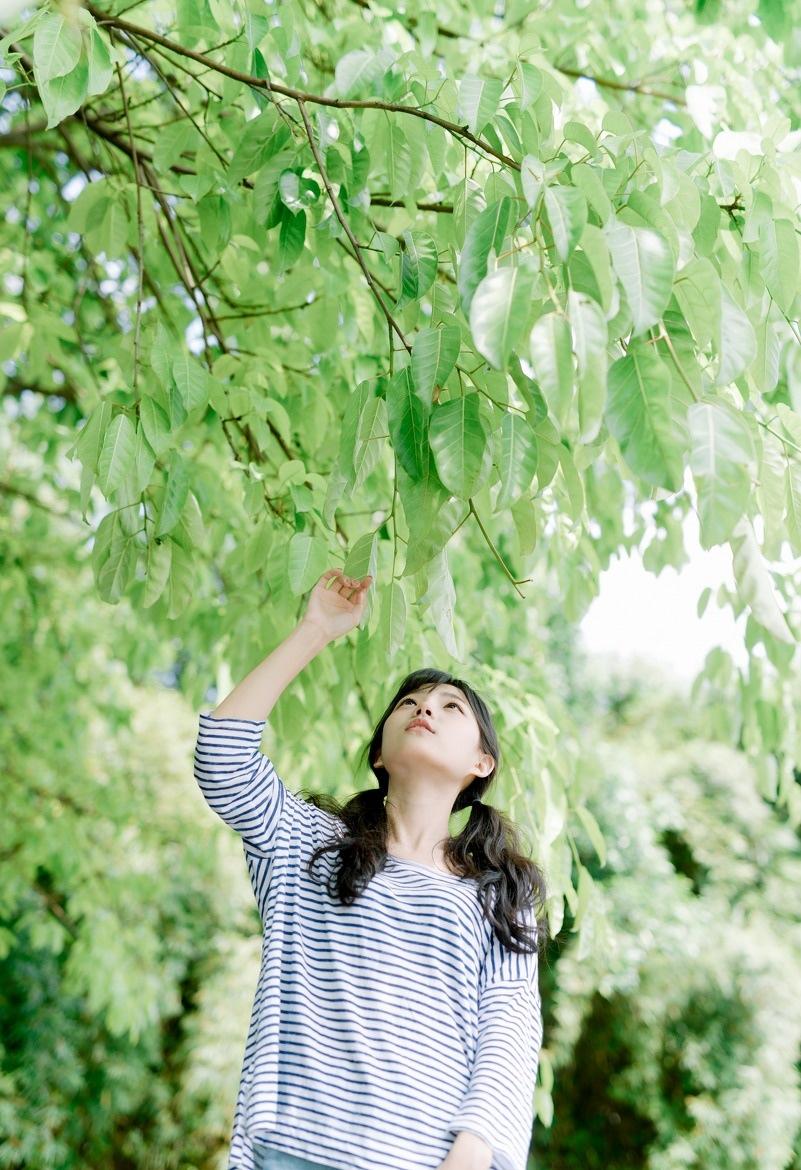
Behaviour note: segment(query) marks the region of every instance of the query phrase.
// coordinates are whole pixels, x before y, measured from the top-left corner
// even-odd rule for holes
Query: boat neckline
[[[399,857],[393,853],[387,852],[386,856],[392,860],[401,864],[411,865],[424,870],[438,876],[458,881],[471,880],[465,875],[461,875],[444,871],[411,859]]]

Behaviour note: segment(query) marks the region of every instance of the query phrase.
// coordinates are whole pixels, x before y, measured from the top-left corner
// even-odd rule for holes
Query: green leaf
[[[596,819],[590,811],[582,805],[578,805],[576,811],[596,852],[601,866],[606,866],[606,845],[603,835]]]
[[[178,618],[185,613],[192,601],[194,593],[194,565],[192,555],[183,548],[173,542],[172,546],[170,570],[165,589],[165,597],[167,604],[167,617],[172,620]]]
[[[470,307],[470,325],[476,349],[496,368],[503,369],[516,346],[531,315],[536,275],[529,266],[521,264],[514,267],[500,268],[486,276],[475,290]]]
[[[454,624],[456,598],[454,585],[448,564],[447,549],[443,548],[429,561],[425,569],[425,574],[427,587],[424,595],[420,598],[418,603],[422,611],[430,616],[446,651],[459,660],[464,660],[464,648],[458,644]]]
[[[744,516],[738,520],[730,542],[733,555],[732,567],[738,594],[743,602],[749,606],[755,619],[780,641],[786,643],[795,643],[795,638],[778,603],[774,586],[764,561],[749,518]]]
[[[671,370],[650,348],[631,348],[628,354],[614,362],[609,370],[608,383],[609,394],[605,416],[610,431],[618,441],[624,458],[633,471],[649,484],[677,491],[681,488],[683,476],[683,453],[686,442],[686,432],[676,423],[671,410]]]
[[[611,254],[613,266],[632,315],[634,336],[640,335],[660,320],[670,298],[674,273],[674,258],[665,239],[651,228],[633,227],[624,223],[605,225],[603,231]]]
[[[720,344],[720,365],[714,382],[719,386],[728,385],[738,377],[751,365],[757,354],[757,339],[752,325],[747,315],[734,300],[725,286],[721,286]]]
[[[537,470],[538,458],[538,447],[535,434],[528,421],[518,413],[508,411],[503,413],[495,460],[499,469],[500,487],[495,501],[494,512],[507,508],[520,498],[523,493],[530,490]]]
[[[286,169],[280,175],[278,184],[279,196],[286,207],[293,213],[299,212],[311,206],[319,197],[321,189],[315,181],[301,176],[297,171]]]
[[[281,155],[282,161],[281,169],[291,164],[294,156],[294,149],[286,149],[291,146],[291,134],[283,122],[276,126],[276,115],[271,107],[248,121],[237,140],[236,148],[227,171],[227,178],[230,185],[235,186],[244,178],[259,170],[269,160]],[[276,182],[280,169],[274,176]]]
[[[699,348],[704,349],[711,343],[718,345],[721,327],[721,284],[719,275],[710,261],[704,257],[692,257],[677,274],[673,290],[684,317]]]
[[[155,454],[159,456],[170,446],[171,440],[169,420],[160,405],[150,395],[144,395],[139,404],[139,413],[140,423],[148,443]]]
[[[576,354],[578,371],[578,388],[579,440],[583,443],[590,443],[596,438],[603,420],[607,391],[607,322],[599,305],[593,300],[570,289],[568,296],[568,310],[572,334],[573,348]]]
[[[183,151],[188,147],[197,132],[190,121],[185,118],[165,127],[159,131],[153,151],[153,163],[159,171],[169,170],[172,165],[179,162]]]
[[[457,325],[445,325],[434,329],[422,330],[417,334],[413,343],[411,359],[411,370],[414,381],[415,391],[425,404],[430,407],[434,385],[444,385],[458,358],[461,341],[461,331]]]
[[[48,118],[46,128],[51,129],[78,109],[87,95],[88,75],[88,64],[86,58],[82,57],[71,71],[50,81],[43,80],[39,85],[40,96]]]
[[[587,222],[588,214],[586,199],[580,189],[572,187],[557,186],[545,188],[544,204],[555,245],[557,255],[561,262],[565,263],[581,237]]]
[[[93,26],[90,31],[87,56],[88,71],[87,94],[91,96],[104,93],[108,87],[114,72],[108,43],[105,36],[98,28]]]
[[[795,225],[789,220],[783,217],[769,219],[762,222],[759,229],[759,248],[762,259],[762,269],[766,287],[778,306],[785,314],[789,314],[799,288],[799,251]]]
[[[690,465],[697,488],[702,547],[707,549],[729,539],[737,522],[746,510],[756,470],[756,454],[750,429],[742,416],[735,410],[721,403],[700,402],[690,405],[687,416],[691,438]]]
[[[383,653],[389,661],[393,660],[403,646],[406,629],[407,611],[405,595],[398,580],[392,579],[379,590],[380,617],[376,636]]]
[[[543,76],[541,71],[535,66],[529,63],[520,61],[518,66],[521,82],[521,95],[520,104],[521,110],[525,111],[536,101],[543,89]]]
[[[188,412],[199,406],[207,405],[209,397],[209,385],[207,372],[199,363],[186,352],[182,352],[171,362],[171,372],[180,393],[185,407]]]
[[[391,120],[386,128],[385,143],[385,165],[390,197],[404,199],[410,192],[412,169],[412,153],[410,144],[400,125]]]
[[[466,123],[470,131],[475,135],[479,135],[495,114],[504,88],[503,80],[493,78],[483,78],[477,75],[467,74],[459,84],[457,103],[457,120],[461,123]]]
[[[574,384],[574,374],[570,327],[564,315],[555,311],[541,316],[536,322],[530,334],[530,351],[532,367],[550,411],[558,427],[564,429],[572,400]]]
[[[96,587],[100,598],[110,604],[116,604],[134,579],[137,556],[136,542],[124,529],[121,518],[121,511],[115,510],[103,517],[95,534],[91,556],[91,560]]]
[[[368,397],[360,414],[357,434],[352,459],[354,474],[352,486],[354,491],[358,490],[370,472],[378,463],[381,453],[381,444],[385,443],[388,430],[387,403],[383,398],[375,395]]]
[[[527,154],[522,160],[520,174],[522,187],[529,209],[533,210],[547,181],[547,167],[536,155]]]
[[[405,247],[402,257],[401,284],[401,293],[395,308],[399,308],[421,298],[433,284],[437,272],[438,258],[437,246],[432,238],[424,232],[412,232],[407,229],[401,234]]]
[[[329,564],[329,554],[327,544],[322,537],[313,536],[306,532],[296,532],[289,540],[287,568],[288,583],[293,594],[297,596],[305,593],[315,585]]]
[[[185,460],[177,451],[173,451],[169,459],[167,478],[162,497],[158,521],[155,532],[155,536],[159,537],[167,535],[175,526],[182,512],[187,498],[189,482],[189,469]]]
[[[77,64],[81,55],[82,43],[81,31],[73,17],[69,19],[61,13],[49,13],[38,23],[33,40],[33,58],[37,84],[41,88],[42,84],[72,72]]]
[[[97,474],[98,485],[106,498],[123,482],[130,472],[134,462],[135,450],[135,428],[127,414],[120,412],[114,416],[103,438],[103,443],[98,457]]]
[[[469,316],[472,299],[476,288],[486,275],[490,250],[500,251],[512,211],[512,200],[506,195],[499,200],[491,204],[477,216],[468,229],[459,261],[457,285],[464,315]]]
[[[355,50],[348,53],[337,62],[335,69],[335,84],[336,96],[343,98],[351,97],[360,92],[371,92],[375,81],[384,76],[396,61],[396,54],[386,46],[377,53],[367,50]]]
[[[492,462],[492,448],[480,408],[480,399],[477,392],[471,392],[443,404],[436,404],[432,410],[429,431],[429,439],[440,481],[454,495],[464,500],[475,494],[488,479]]]
[[[407,365],[388,381],[386,401],[388,426],[393,448],[401,465],[412,480],[421,480],[426,473],[429,454],[428,445],[428,423],[431,406],[431,395],[427,398],[416,391],[411,375],[411,369]]]
[[[304,210],[294,214],[284,209],[281,219],[281,224],[279,234],[278,259],[279,270],[284,271],[293,265],[299,258],[304,249],[306,226],[306,214]]]
[[[153,605],[163,593],[169,577],[172,560],[172,542],[168,539],[159,542],[155,540],[148,544],[146,563],[146,575],[145,586],[141,601],[142,607],[146,609]]]

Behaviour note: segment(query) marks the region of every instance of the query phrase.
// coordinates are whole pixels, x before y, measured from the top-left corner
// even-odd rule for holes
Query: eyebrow
[[[448,697],[452,697],[457,699],[464,703],[466,702],[464,695],[462,693],[451,690],[443,690],[442,693]],[[404,698],[411,694],[412,695],[420,692],[412,691],[407,693],[407,694]]]

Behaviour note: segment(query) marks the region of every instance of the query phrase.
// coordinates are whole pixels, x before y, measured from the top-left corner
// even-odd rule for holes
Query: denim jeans
[[[257,1140],[254,1144],[255,1162],[256,1170],[334,1170],[331,1167],[311,1160],[262,1145]]]

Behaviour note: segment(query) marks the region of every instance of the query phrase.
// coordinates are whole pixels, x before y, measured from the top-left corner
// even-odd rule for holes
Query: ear
[[[475,769],[476,774],[483,777],[489,774],[492,770],[495,762],[493,758],[489,753],[484,753],[481,758]]]

